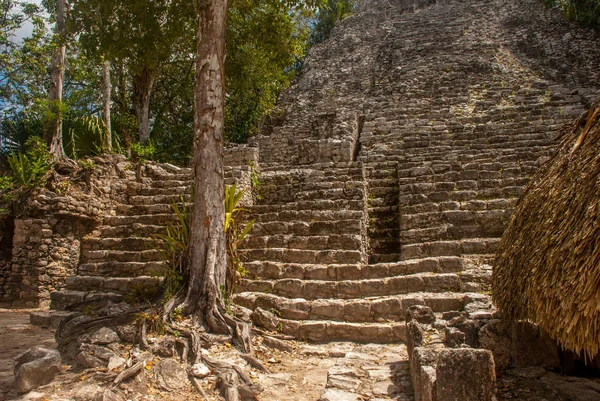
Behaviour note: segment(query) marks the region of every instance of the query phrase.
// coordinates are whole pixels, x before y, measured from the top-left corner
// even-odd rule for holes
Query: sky
[[[33,30],[33,25],[30,21],[26,21],[21,27],[14,32],[14,39],[12,39],[16,42],[20,42],[23,38],[30,36]],[[35,3],[33,4],[41,5],[41,0],[29,0],[30,3]]]

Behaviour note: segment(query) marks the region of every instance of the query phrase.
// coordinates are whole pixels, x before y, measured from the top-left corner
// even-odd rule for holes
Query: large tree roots
[[[216,384],[223,398],[227,401],[252,400],[263,390],[240,366],[212,358],[207,350],[215,345],[227,343],[235,346],[241,359],[247,362],[252,368],[262,372],[269,371],[252,353],[251,328],[248,323],[224,313],[213,316],[215,321],[224,322],[228,334],[213,334],[205,327],[198,324],[199,320],[192,317],[185,319],[171,319],[162,315],[162,308],[146,309],[135,309],[123,304],[116,304],[101,305],[90,313],[90,305],[78,305],[84,313],[69,318],[62,322],[55,334],[64,359],[78,361],[77,357],[81,351],[83,342],[102,328],[109,328],[117,333],[123,333],[130,329],[131,335],[127,342],[121,335],[121,343],[129,342],[147,354],[178,358],[180,363],[187,365],[188,378],[193,387],[204,397],[206,396],[202,381],[197,372],[199,366],[207,367],[213,376],[217,377]],[[104,382],[109,382],[113,389],[125,381],[130,380],[142,372],[147,365],[147,360],[134,358],[120,373],[104,373]],[[157,331],[161,332],[160,341],[156,339]],[[204,319],[207,325],[209,319]]]

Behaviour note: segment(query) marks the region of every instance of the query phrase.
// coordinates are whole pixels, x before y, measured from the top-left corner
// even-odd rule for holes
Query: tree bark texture
[[[66,32],[66,28],[67,0],[57,0],[56,21],[55,32],[60,41],[58,47],[53,50],[51,58],[51,82],[49,90],[49,107],[53,115],[52,120],[47,123],[44,134],[50,152],[55,160],[67,158],[63,148],[62,127],[62,108],[64,73],[66,50],[65,36]]]
[[[231,332],[221,314],[223,303],[221,291],[225,284],[226,268],[226,249],[224,225],[223,138],[224,75],[223,61],[225,49],[225,27],[227,0],[209,0],[199,2],[198,54],[196,64],[195,87],[195,105],[193,158],[194,184],[196,189],[192,215],[189,256],[189,273],[187,291],[184,304],[184,310],[197,316],[211,331],[219,333]]]
[[[149,139],[149,119],[150,97],[157,70],[145,67],[142,71],[136,74],[133,79],[133,99],[135,116],[138,127],[139,140],[141,144],[147,144]]]
[[[106,59],[103,63],[103,118],[105,126],[105,135],[103,139],[103,151],[108,153],[112,153],[112,145],[111,122],[111,88],[112,90],[110,75],[110,64]]]

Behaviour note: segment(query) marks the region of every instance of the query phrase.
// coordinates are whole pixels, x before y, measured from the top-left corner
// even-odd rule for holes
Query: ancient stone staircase
[[[160,284],[162,273],[166,263],[156,234],[164,234],[167,223],[177,219],[171,209],[171,203],[180,201],[180,196],[187,202],[191,200],[190,169],[165,165],[161,166],[147,165],[145,178],[141,182],[135,179],[128,180],[128,202],[117,206],[114,214],[105,217],[102,225],[82,239],[80,261],[77,271],[77,275],[67,278],[65,290],[51,294],[51,309],[62,309],[68,305],[96,298],[106,298],[116,301],[126,300],[139,301],[153,293]]]
[[[295,337],[314,341],[345,340],[368,342],[393,342],[406,340],[405,311],[414,304],[427,305],[437,313],[459,311],[473,301],[488,301],[487,291],[491,268],[489,263],[517,199],[531,175],[550,153],[559,126],[581,111],[589,93],[600,93],[592,73],[574,68],[564,76],[547,69],[543,57],[556,58],[560,44],[548,56],[519,53],[530,38],[508,23],[529,10],[531,19],[544,11],[537,2],[409,1],[388,2],[373,0],[364,2],[356,14],[335,29],[330,40],[312,48],[303,74],[282,97],[281,108],[251,144],[257,148],[261,186],[251,217],[257,221],[241,252],[247,272],[232,300],[248,309],[255,324]],[[118,300],[160,283],[152,274],[164,264],[152,234],[160,232],[171,218],[170,203],[183,195],[189,201],[189,169],[154,165],[140,180],[131,180],[127,201],[104,219],[104,225],[83,240],[78,275],[67,280],[67,290],[53,294],[53,307],[60,309],[69,303],[100,296]],[[579,47],[586,51],[591,66],[600,56],[581,36]],[[556,33],[543,29],[548,21],[534,20],[533,24],[550,38]],[[242,176],[227,169],[229,184]],[[564,27],[549,17],[558,33]]]

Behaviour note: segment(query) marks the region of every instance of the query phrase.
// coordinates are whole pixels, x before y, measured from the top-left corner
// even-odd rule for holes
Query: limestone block
[[[410,358],[411,372],[415,397],[415,401],[436,401],[434,393],[436,378],[436,371],[433,366],[435,363],[436,357],[432,350],[422,347],[415,347]]]
[[[512,347],[510,335],[510,331],[506,323],[499,320],[492,320],[482,327],[479,333],[479,344],[481,348],[489,350],[493,353],[497,371],[499,371],[507,368],[511,365],[512,359]]]
[[[544,366],[553,368],[561,366],[559,348],[556,342],[540,330],[537,325],[524,321],[518,321],[512,327],[512,354],[514,363],[517,367],[536,366]]]
[[[436,373],[435,392],[437,396],[436,401],[492,401],[494,397],[496,380],[494,359],[492,353],[487,350],[461,348],[459,349],[445,349],[439,353]]]
[[[156,374],[157,380],[160,386],[167,390],[175,390],[184,388],[188,382],[186,369],[174,360],[172,359],[164,359],[158,364]]]
[[[38,347],[34,347],[19,356],[15,359],[14,375],[15,373],[15,387],[18,392],[26,392],[45,384],[49,383],[56,375],[60,369],[61,359],[59,352],[52,349]]]
[[[431,324],[435,322],[435,316],[431,308],[427,306],[421,305],[413,305],[408,308],[406,312],[406,316],[405,317],[406,321],[416,320],[417,322],[427,324]]]

